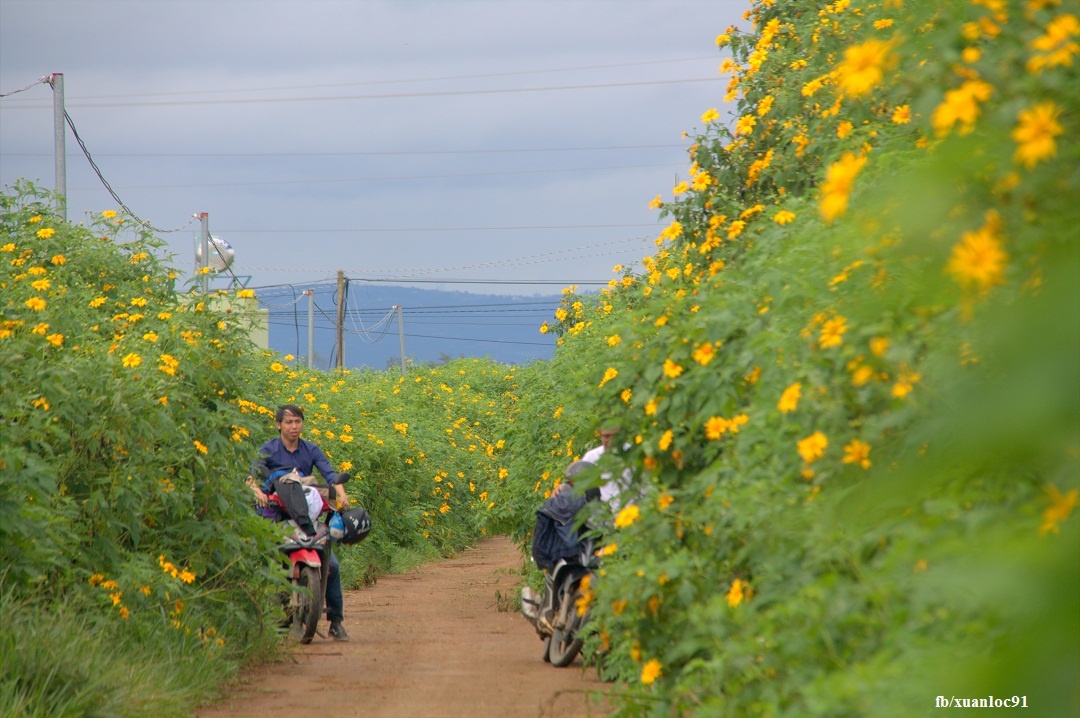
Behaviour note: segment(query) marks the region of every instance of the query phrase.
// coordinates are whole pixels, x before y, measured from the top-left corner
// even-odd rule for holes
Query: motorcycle
[[[529,586],[521,590],[522,613],[544,641],[544,660],[558,667],[565,667],[571,664],[582,649],[585,637],[585,627],[588,620],[591,595],[599,566],[599,559],[594,550],[595,542],[591,537],[581,540],[578,558],[569,560],[560,559],[549,573],[545,573],[545,584],[543,593],[539,594]]]
[[[291,512],[288,507],[289,501],[276,490],[267,494],[267,508],[290,518],[289,522],[296,529],[277,547],[287,561],[292,588],[286,608],[287,623],[291,635],[302,644],[309,644],[316,633],[318,624],[323,612],[332,546],[337,543],[348,545],[364,539],[371,528],[370,519],[362,507],[342,512],[336,498],[329,498],[333,485],[328,489],[305,486],[304,491],[305,504],[314,527],[313,535],[301,528],[307,522],[298,522],[293,515],[303,510],[293,503]],[[334,486],[346,484],[351,477],[346,472],[337,475]]]

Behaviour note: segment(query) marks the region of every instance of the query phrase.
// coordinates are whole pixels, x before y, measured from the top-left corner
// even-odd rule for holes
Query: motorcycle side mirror
[[[347,472],[342,472],[337,474],[334,483],[336,485],[343,485],[347,483],[351,480],[351,474]]]

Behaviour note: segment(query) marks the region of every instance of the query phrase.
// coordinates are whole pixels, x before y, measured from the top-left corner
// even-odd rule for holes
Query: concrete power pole
[[[307,367],[313,369],[314,355],[314,290],[307,290],[302,293],[308,296],[308,338]]]
[[[200,220],[201,260],[196,263],[199,270],[203,270],[200,279],[201,291],[204,295],[208,293],[209,281],[208,275],[210,238],[208,223],[208,213],[203,212],[196,215]]]
[[[66,116],[64,94],[64,77],[62,73],[53,73],[50,77],[50,83],[54,92],[54,145],[56,185],[55,189],[58,196],[57,200],[58,204],[57,208],[62,219],[67,220],[66,173],[66,148],[65,144],[66,132],[65,118]]]
[[[337,315],[337,368],[344,368],[344,314],[346,298],[347,282],[343,270],[338,270],[337,277],[337,294],[338,298]]]
[[[405,350],[403,326],[403,318],[402,313],[403,309],[401,305],[397,305],[396,307],[398,318],[399,348],[400,346],[400,364],[403,378],[406,374],[406,367]]]

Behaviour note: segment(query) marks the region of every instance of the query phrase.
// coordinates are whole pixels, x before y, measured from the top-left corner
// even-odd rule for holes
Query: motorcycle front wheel
[[[304,565],[301,569],[296,585],[298,589],[295,599],[296,603],[293,607],[291,626],[291,632],[294,638],[304,645],[311,642],[316,632],[323,606],[323,593],[319,569]]]
[[[550,638],[549,659],[553,666],[560,667],[569,666],[580,652],[584,642],[584,636],[583,629],[588,617],[588,612],[579,616],[576,606],[581,594],[580,590],[576,587],[570,599],[569,608],[570,616],[564,628],[556,630]]]

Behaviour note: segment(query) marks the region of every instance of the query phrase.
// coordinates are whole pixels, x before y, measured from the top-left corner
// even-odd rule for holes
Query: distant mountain
[[[347,367],[395,368],[400,365],[402,337],[406,358],[415,364],[438,363],[461,357],[487,357],[506,364],[521,364],[553,357],[554,336],[539,333],[543,321],[551,321],[562,295],[531,296],[478,294],[354,282],[349,283],[344,314],[344,362]],[[257,289],[260,306],[269,310],[269,343],[271,349],[307,361],[309,300],[301,293],[308,288],[314,290],[314,366],[324,369],[336,365],[337,321],[338,304],[334,282],[311,285],[292,285]],[[402,307],[400,332],[396,306]]]

